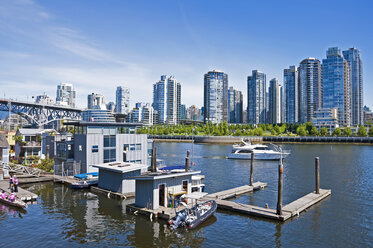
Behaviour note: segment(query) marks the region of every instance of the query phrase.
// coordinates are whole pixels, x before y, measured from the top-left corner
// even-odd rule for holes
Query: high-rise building
[[[281,85],[279,86],[280,90],[280,114],[281,112],[280,117],[280,123],[286,123],[286,106],[285,93],[285,89],[283,85]]]
[[[274,124],[281,123],[281,97],[280,86],[277,78],[273,78],[269,83],[269,92],[268,96],[269,100],[268,109],[268,118],[267,118],[269,123]]]
[[[106,109],[111,112],[115,112],[115,103],[111,101],[110,102],[106,104]]]
[[[141,123],[148,126],[153,125],[153,121],[154,113],[153,108],[150,103],[146,103],[140,102],[135,104],[135,108],[130,112],[129,117],[129,121],[133,123]]]
[[[323,108],[329,108],[327,109],[338,108],[338,122],[340,126],[349,126],[351,123],[351,94],[350,89],[351,85],[350,80],[350,69],[348,63],[342,56],[340,49],[337,47],[333,47],[328,49],[327,54],[327,58],[322,60],[322,89],[323,87],[322,102]]]
[[[298,68],[295,66],[290,66],[289,69],[284,69],[284,76],[285,98],[285,118],[287,123],[296,123],[299,121],[298,117],[299,107],[298,100],[299,102],[298,95],[298,86],[299,88],[298,81]]]
[[[228,75],[221,71],[213,70],[204,75],[204,122],[220,123],[224,121],[228,121]]]
[[[182,104],[181,106],[180,115],[180,119],[183,120],[187,119],[187,110],[185,104]]]
[[[229,87],[228,94],[228,122],[231,123],[241,123],[243,122],[242,118],[243,112],[243,97],[242,92],[233,88],[234,87]]]
[[[36,96],[35,104],[36,103],[44,105],[53,105],[54,103],[53,99],[48,96],[49,95],[44,94],[42,95]]]
[[[197,107],[197,106],[194,105],[190,106],[187,110],[187,118],[188,120],[201,121],[202,116],[201,111],[202,110]]]
[[[351,48],[343,52],[343,56],[347,61],[349,65],[350,69],[351,95],[351,125],[362,125],[364,116],[363,115],[363,108],[364,104],[363,99],[363,81],[362,66],[362,62],[359,50],[355,48]]]
[[[107,109],[105,104],[104,97],[104,96],[100,94],[93,93],[89,95],[88,96],[87,101],[88,99],[87,108],[90,109],[99,109],[103,110]]]
[[[128,114],[130,109],[130,89],[126,87],[118,86],[116,90],[116,113],[123,114]]]
[[[257,70],[252,70],[252,76],[248,76],[247,82],[248,88],[248,102],[247,113],[248,117],[247,123],[253,124],[266,123],[266,111],[267,113],[266,104],[266,74],[263,73]]]
[[[59,83],[61,84],[57,86],[56,103],[58,105],[67,106],[75,108],[76,92],[72,84],[63,83]]]
[[[321,108],[322,93],[321,76],[321,65],[319,60],[314,58],[308,58],[301,61],[299,68],[299,122],[303,123],[311,121],[314,116],[315,111]]]
[[[161,80],[153,84],[153,107],[156,112],[157,110],[158,119],[157,123],[177,124],[180,122],[181,108],[181,86],[173,76],[162,75]]]

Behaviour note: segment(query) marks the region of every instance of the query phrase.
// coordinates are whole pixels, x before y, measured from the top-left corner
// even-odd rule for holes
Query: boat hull
[[[286,153],[277,153],[254,153],[254,159],[257,160],[280,160],[282,156],[283,159],[284,158],[290,154]],[[228,159],[236,159],[251,160],[251,153],[242,154],[236,153],[232,153],[227,156]]]
[[[215,213],[217,208],[217,203],[215,201],[211,200],[212,207],[202,216],[200,216],[194,221],[188,225],[188,229],[194,229],[199,226],[199,225],[205,221]]]
[[[78,182],[74,183],[71,184],[71,188],[74,189],[87,189],[91,186],[99,185],[98,184],[98,180],[93,180],[95,181]]]

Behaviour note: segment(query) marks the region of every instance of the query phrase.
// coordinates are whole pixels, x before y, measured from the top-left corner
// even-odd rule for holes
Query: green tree
[[[313,136],[319,136],[320,134],[320,133],[316,127],[312,127],[310,134]]]
[[[299,126],[296,130],[296,134],[300,136],[306,136],[308,133],[305,127],[306,126]]]
[[[320,131],[320,133],[322,136],[326,136],[328,133],[328,131],[326,127],[322,127]]]
[[[349,127],[345,127],[343,130],[343,135],[346,136],[352,136],[352,131]]]
[[[335,130],[334,128],[333,135],[334,136],[339,136],[343,133],[342,132],[340,128],[336,128]]]
[[[274,131],[278,134],[279,134],[283,132],[279,126],[277,125],[274,127]]]
[[[371,126],[369,129],[369,133],[368,133],[370,137],[373,137],[373,129]]]
[[[367,133],[365,127],[362,125],[360,125],[358,131],[358,136],[365,137],[367,136]]]
[[[258,127],[254,129],[254,135],[257,136],[263,136],[264,131],[263,130],[261,127]]]

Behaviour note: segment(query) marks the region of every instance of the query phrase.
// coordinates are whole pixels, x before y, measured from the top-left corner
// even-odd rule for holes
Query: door
[[[165,208],[165,184],[159,184],[159,206],[164,206]]]

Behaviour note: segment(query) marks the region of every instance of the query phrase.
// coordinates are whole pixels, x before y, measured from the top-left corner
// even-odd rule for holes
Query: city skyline
[[[373,77],[369,69],[372,63],[369,58],[373,57],[372,38],[363,31],[369,20],[362,22],[362,18],[355,14],[355,19],[345,20],[323,27],[323,16],[339,15],[345,4],[325,4],[325,10],[315,10],[318,4],[312,5],[301,4],[296,7],[292,5],[293,14],[286,18],[275,11],[284,7],[284,3],[250,3],[240,2],[234,5],[219,3],[213,5],[208,1],[201,3],[192,3],[169,2],[161,4],[148,3],[118,3],[114,5],[93,2],[87,10],[85,3],[74,3],[75,9],[84,15],[85,21],[66,10],[66,4],[42,1],[14,1],[0,4],[1,15],[0,19],[2,34],[0,56],[4,62],[0,70],[0,80],[5,86],[0,94],[23,100],[42,93],[53,96],[55,91],[55,85],[62,82],[72,83],[77,91],[77,107],[85,107],[86,97],[92,90],[105,96],[108,101],[114,101],[116,93],[109,89],[121,85],[131,88],[131,109],[136,101],[151,102],[152,94],[151,84],[162,74],[175,75],[183,84],[183,104],[203,106],[203,74],[207,71],[218,69],[228,74],[232,85],[238,90],[246,93],[246,76],[252,70],[261,70],[270,78],[279,78],[282,85],[282,70],[293,64],[297,64],[307,57],[324,58],[325,50],[329,47],[337,46],[345,49],[356,47],[361,51],[364,62],[365,104],[371,107],[373,103],[367,96],[372,87],[369,83]],[[303,30],[290,42],[284,30],[277,30],[285,22],[296,20],[301,16],[311,13],[315,11],[319,14],[312,22],[302,22]],[[253,21],[258,14],[246,15],[233,15],[232,13],[243,14],[248,7],[256,7],[275,14],[268,20]],[[218,41],[216,34],[207,36],[202,31],[213,26],[218,25],[231,38]],[[205,11],[208,7],[219,13],[227,12],[229,21],[223,22],[209,14],[205,17]],[[173,12],[174,23],[170,24],[166,17],[161,17],[159,9],[165,9]],[[259,36],[253,37],[245,35],[246,31],[255,26],[260,26]],[[362,16],[369,8],[359,2],[354,2],[355,9]],[[359,25],[360,29],[354,29],[354,35],[345,35],[353,25]],[[168,39],[158,39],[171,31],[174,35]],[[115,32],[111,26],[122,26],[121,32]],[[311,33],[318,33],[318,39],[308,39]],[[269,34],[277,36],[272,43],[268,38]],[[92,13],[93,9],[99,9],[99,13]],[[248,105],[245,98],[244,106]],[[206,17],[213,17],[209,21]],[[165,59],[159,60],[162,55]]]

